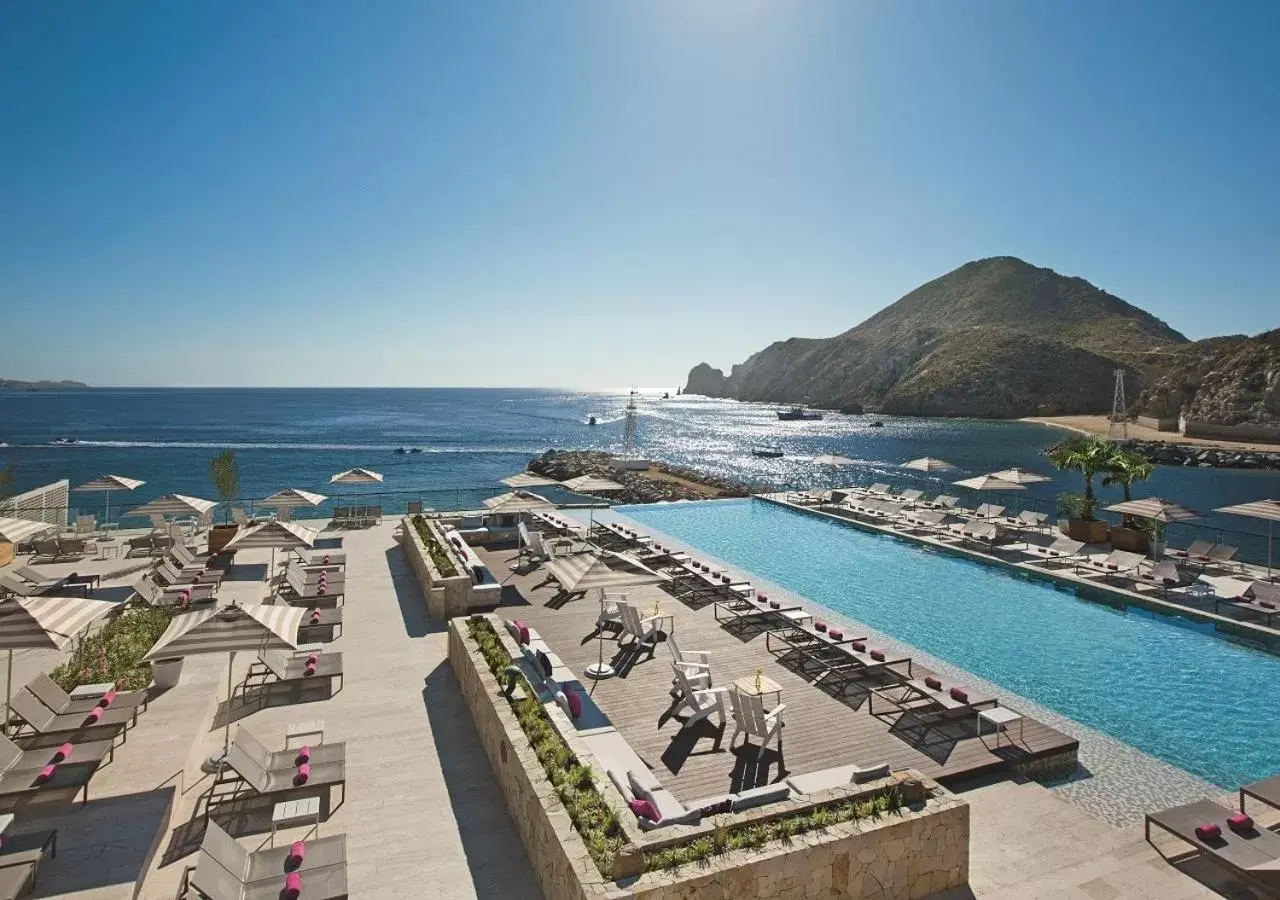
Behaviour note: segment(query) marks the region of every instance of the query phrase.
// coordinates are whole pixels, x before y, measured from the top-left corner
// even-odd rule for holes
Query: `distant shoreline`
[[[1128,426],[1128,435],[1130,440],[1212,448],[1246,452],[1260,452],[1275,453],[1280,448],[1273,444],[1187,437],[1175,432],[1164,432],[1139,426],[1131,421]],[[1024,417],[1016,420],[1065,430],[1080,434],[1103,436],[1108,434],[1109,421],[1107,415],[1071,415],[1064,416]]]

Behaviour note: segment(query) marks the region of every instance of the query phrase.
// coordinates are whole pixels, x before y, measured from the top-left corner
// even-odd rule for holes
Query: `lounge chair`
[[[35,889],[38,880],[39,868],[46,855],[57,857],[57,829],[6,835],[0,857],[0,900],[13,900]]]
[[[1081,559],[1076,566],[1077,572],[1082,571],[1098,572],[1104,575],[1104,581],[1113,576],[1132,577],[1146,558],[1143,554],[1120,550],[1114,550],[1101,563],[1089,558]]]
[[[1027,510],[1021,510],[1016,517],[1006,517],[1005,522],[1009,525],[1019,530],[1039,530],[1045,527],[1049,514]]]
[[[89,782],[104,759],[110,760],[112,754],[111,741],[72,743],[70,757],[61,759],[60,745],[24,750],[0,735],[0,809],[11,810],[48,803],[64,803],[72,801],[82,792],[86,801]]]
[[[1238,551],[1238,547],[1224,544],[1217,544],[1209,551],[1208,558],[1208,564],[1223,568],[1228,568],[1227,563],[1232,562]]]
[[[162,586],[148,573],[143,575],[132,587],[138,599],[151,606],[169,606],[183,602],[183,595],[186,594],[186,602],[193,604],[214,602],[216,585],[210,584]]]
[[[927,510],[916,510],[904,514],[899,525],[900,530],[909,531],[923,530],[928,531],[935,531],[948,527],[950,514],[944,510],[931,509]]]
[[[1148,813],[1145,818],[1145,838],[1151,844],[1151,829],[1153,825],[1186,842],[1210,858],[1271,893],[1280,893],[1280,836],[1266,829],[1254,827],[1250,820],[1207,799],[1154,813]]]
[[[672,667],[675,677],[678,695],[678,705],[676,711],[688,710],[688,715],[681,724],[681,729],[687,728],[716,714],[722,727],[725,723],[725,708],[724,697],[730,691],[726,688],[700,687],[688,674],[685,669],[673,662]]]
[[[202,569],[191,569],[179,570],[170,560],[164,559],[152,571],[164,588],[200,585],[209,585],[215,588],[221,583],[222,577],[220,572],[209,572]]]
[[[1239,805],[1242,812],[1246,810],[1246,797],[1251,797],[1274,809],[1280,810],[1280,775],[1275,775],[1263,780],[1239,787]]]
[[[899,495],[898,500],[904,502],[913,504],[921,501],[924,495],[923,490],[914,489],[905,490]]]
[[[25,576],[17,569],[0,571],[0,591],[5,591],[24,597],[32,597],[53,593],[65,584],[67,578],[60,578],[54,579],[44,578],[37,582],[30,578]]]
[[[273,751],[268,748],[243,726],[239,726],[231,743],[238,747],[261,768],[267,771],[286,770],[297,766],[299,759],[299,748],[289,748]],[[308,747],[309,755],[308,761],[315,765],[345,762],[345,742],[316,744]]]
[[[755,737],[761,742],[757,750],[757,758],[761,757],[769,743],[776,737],[779,754],[782,749],[781,731],[784,726],[783,713],[787,704],[781,704],[769,710],[765,710],[762,698],[758,695],[749,695],[731,689],[728,694],[735,724],[735,730],[729,745],[731,749],[739,733],[745,734],[745,741]]]
[[[26,689],[36,696],[43,704],[56,714],[63,715],[87,715],[101,706],[104,698],[82,699],[74,699],[59,686],[48,674],[42,673],[26,685]],[[148,699],[145,691],[114,693],[105,707],[113,710],[145,708]]]
[[[334,900],[347,897],[346,870],[347,852],[345,835],[341,834],[305,841],[302,860],[292,860],[292,846],[271,847],[250,852],[214,822],[208,821],[196,865],[183,873],[186,887],[214,900],[237,900],[248,897],[278,898],[284,896],[283,888],[286,877],[296,872],[301,883],[299,896],[308,899]]]
[[[788,622],[802,623],[812,619],[812,615],[804,611],[803,606],[775,601],[768,601],[764,595],[757,595],[753,597],[740,596],[729,599],[715,601],[713,608],[713,615],[716,621],[736,626],[775,618]]]
[[[831,666],[843,662],[844,658],[841,648],[855,641],[865,641],[866,637],[853,634],[846,635],[843,629],[816,621],[809,623],[794,623],[788,628],[766,631],[766,650],[780,657],[794,653],[798,659],[798,668],[803,670],[806,665],[812,663],[818,667],[819,673],[813,680],[820,680]]]
[[[1215,612],[1225,606],[1237,611],[1259,616],[1269,627],[1280,612],[1280,586],[1271,583],[1255,581],[1248,586],[1239,596],[1233,599],[1215,599]]]
[[[1169,548],[1168,552],[1173,556],[1187,559],[1192,561],[1201,562],[1209,562],[1209,552],[1215,547],[1212,541],[1201,540],[1197,540],[1184,550],[1180,550],[1175,548]]]
[[[78,539],[53,538],[34,541],[36,551],[32,561],[49,562],[56,562],[83,559],[88,553],[88,542]]]
[[[859,638],[836,646],[826,658],[827,667],[811,681],[815,684],[831,678],[848,682],[860,680],[869,675],[878,678],[888,677],[893,679],[912,678],[912,658],[908,656],[898,656],[878,648],[868,646],[866,638]],[[906,669],[905,673],[893,668],[902,666]]]
[[[630,646],[638,647],[647,646],[652,653],[663,631],[662,626],[664,622],[669,624],[668,631],[674,631],[674,617],[667,613],[659,613],[642,618],[638,609],[630,603],[621,603],[619,607],[622,627],[620,636],[629,635],[632,639]]]
[[[241,687],[245,693],[250,686],[262,687],[277,683],[298,683],[328,681],[336,677],[339,681],[339,691],[343,682],[343,658],[341,652],[329,652],[294,655],[287,651],[265,651],[258,654],[258,658],[251,666]],[[308,661],[313,655],[315,659],[313,671],[308,675]]]
[[[1171,590],[1197,582],[1196,576],[1183,570],[1174,560],[1164,560],[1151,567],[1149,571],[1136,570],[1132,577],[1139,582],[1159,587],[1166,595]]]
[[[1003,506],[985,503],[982,503],[975,511],[974,518],[981,519],[998,519],[1003,517],[1006,508]]]
[[[37,747],[56,746],[66,742],[75,744],[109,740],[122,735],[136,722],[136,706],[117,709],[106,708],[96,718],[90,713],[56,713],[45,705],[25,687],[10,699],[10,708],[34,734],[28,742]]]
[[[875,708],[876,698],[888,704],[893,712],[903,715],[909,714],[926,721],[974,716],[981,709],[1000,705],[997,698],[983,694],[960,685],[946,685],[936,675],[872,689],[868,709],[871,716],[886,715],[882,709],[878,714]]]
[[[957,497],[946,495],[939,495],[932,500],[932,505],[939,508],[952,509],[956,507],[959,501]]]
[[[223,804],[249,798],[268,798],[277,803],[284,796],[297,794],[318,795],[329,798],[334,787],[341,786],[345,795],[345,761],[331,761],[310,765],[308,776],[303,780],[296,765],[271,770],[265,769],[256,762],[239,746],[233,744],[228,747],[225,765],[216,776],[213,787],[209,794],[206,809],[206,818]]]
[[[183,569],[207,568],[212,555],[208,554],[197,554],[190,547],[183,543],[174,543],[169,550],[170,557]]]
[[[341,629],[343,622],[343,609],[339,607],[313,607],[300,623],[298,633],[299,643],[309,643],[315,641],[324,642],[335,638],[337,630]]]
[[[344,576],[326,577],[323,585],[318,575],[313,577],[298,569],[291,567],[286,570],[285,576],[280,586],[280,595],[293,605],[328,606],[337,606],[345,591]]]
[[[1047,546],[1042,546],[1028,542],[1026,547],[1027,551],[1035,555],[1043,557],[1049,561],[1070,561],[1079,556],[1086,546],[1085,542],[1078,541],[1064,536],[1058,538]]]

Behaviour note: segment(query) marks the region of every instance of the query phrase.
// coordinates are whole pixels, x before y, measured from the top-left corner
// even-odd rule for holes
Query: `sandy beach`
[[[1187,437],[1175,432],[1164,432],[1139,426],[1131,422],[1127,428],[1130,439],[1146,441],[1155,441],[1173,444],[1190,445],[1242,451],[1277,452],[1280,446],[1273,444]],[[1108,417],[1104,415],[1071,415],[1047,417],[1025,417],[1019,420],[1063,429],[1083,434],[1107,436],[1108,430]]]

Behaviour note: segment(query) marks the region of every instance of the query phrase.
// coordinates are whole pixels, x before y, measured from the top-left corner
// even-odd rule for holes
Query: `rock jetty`
[[[1140,454],[1153,463],[1177,466],[1194,466],[1210,468],[1280,469],[1280,452],[1249,451],[1178,444],[1156,441],[1126,441],[1123,446]]]
[[[654,461],[647,472],[614,468],[615,455],[598,451],[564,451],[550,450],[527,464],[528,471],[560,481],[585,475],[602,477],[623,485],[625,490],[608,492],[603,498],[618,504],[687,500],[701,500],[718,497],[743,497],[751,495],[750,487],[742,483],[716,477],[687,468]]]

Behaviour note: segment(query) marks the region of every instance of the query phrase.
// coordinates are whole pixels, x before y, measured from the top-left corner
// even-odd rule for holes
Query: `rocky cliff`
[[[794,338],[773,344],[733,368],[728,376],[704,363],[692,370],[686,392],[763,402],[798,403],[855,411],[863,408],[901,414],[1006,417],[1107,411],[1111,405],[1114,368],[1125,367],[1131,396],[1164,371],[1168,356],[1189,345],[1186,338],[1155,317],[1079,278],[1065,276],[1009,256],[974,261],[918,288],[853,329],[830,339]]]
[[[1280,328],[1250,338],[1242,336],[1208,339],[1181,348],[1169,358],[1166,374],[1156,379],[1140,397],[1136,406],[1141,414],[1164,418],[1185,416],[1189,419],[1220,425],[1243,425],[1280,427]]]

